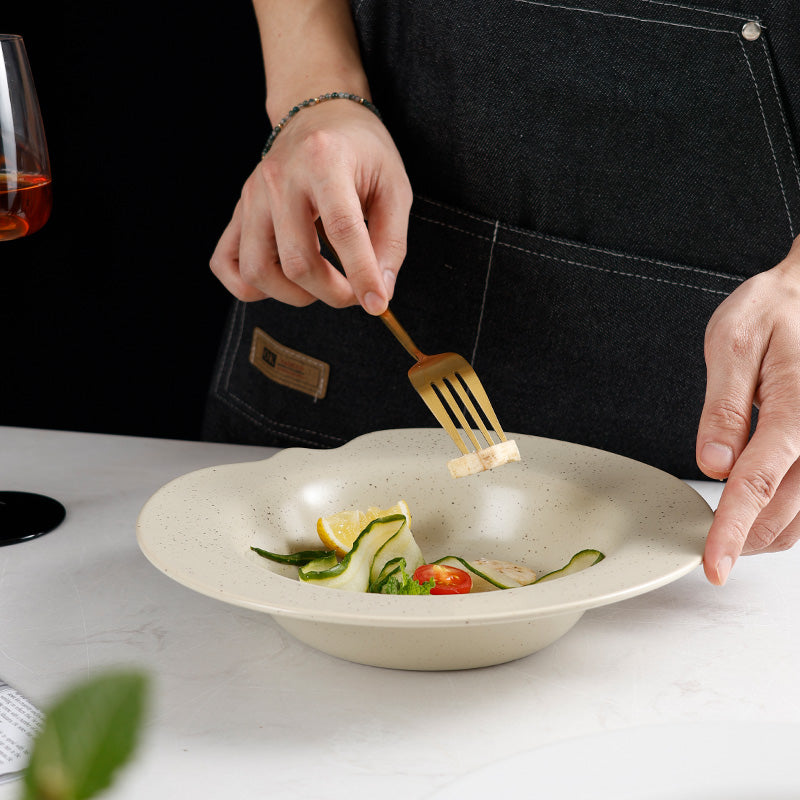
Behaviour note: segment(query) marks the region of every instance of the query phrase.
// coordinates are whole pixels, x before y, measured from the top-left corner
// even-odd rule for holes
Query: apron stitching
[[[224,391],[229,391],[230,382],[235,358],[235,354],[241,339],[244,323],[243,304],[238,301],[235,310],[235,315],[231,322],[229,329],[230,334],[226,348],[225,362],[220,370],[220,378],[217,389],[218,394],[220,390],[222,390],[223,374],[227,372],[224,382]],[[233,337],[233,331],[236,326],[239,319],[241,319],[237,336],[237,343],[235,347],[231,347],[230,344]]]
[[[569,241],[544,234],[534,232],[508,225],[500,225],[501,229],[559,244],[569,247],[605,254],[624,259],[662,266],[673,270],[686,271],[733,281],[740,283],[745,279],[741,277],[696,267],[687,266],[630,254],[594,246]],[[437,220],[425,217],[413,211],[411,216],[427,222],[449,228],[458,232],[488,241],[494,241],[489,237]],[[427,201],[446,209],[447,205]],[[513,248],[517,246],[500,242],[506,246]],[[516,248],[527,252],[534,252],[521,247]],[[481,219],[468,214],[464,214],[475,219]],[[461,213],[453,208],[454,213]]]
[[[308,439],[295,433],[279,430],[274,426],[277,425],[286,428],[293,427],[269,418],[262,415],[262,419],[257,418],[242,408],[240,408],[227,397],[220,397],[221,401],[235,412],[241,415],[260,428],[276,433],[280,436],[288,436],[296,441],[301,442],[319,447],[320,442],[313,439]],[[347,440],[316,431],[308,430],[307,433],[317,434],[344,444]],[[271,421],[275,425],[268,425],[263,423]],[[306,430],[303,428],[297,428],[297,430]]]
[[[596,9],[589,9],[578,7],[542,2],[542,0],[514,0],[514,2],[519,2],[534,5],[569,11],[575,11],[608,17],[619,18],[648,23],[666,25],[694,29],[703,31],[724,33],[730,35],[736,35],[738,38],[738,33],[728,30],[662,20],[641,18],[630,15],[600,11]]]
[[[227,325],[226,335],[224,339],[224,344],[222,348],[222,357],[218,366],[215,372],[213,388],[213,393],[218,396],[221,390],[222,376],[225,371],[227,364],[228,354],[230,349],[235,319],[233,314]]]
[[[609,268],[601,267],[542,253],[511,244],[500,242],[499,245],[524,252],[538,257],[557,261],[572,265],[606,273],[652,281],[660,283],[672,285],[684,288],[689,288],[720,295],[727,296],[729,293],[723,290],[718,290],[661,278],[616,270]]]
[[[742,277],[707,269],[678,264],[656,259],[626,253],[596,246],[573,242],[544,234],[510,226],[503,226],[509,230],[523,235],[541,239],[566,246],[604,254],[629,260],[663,266],[673,270],[692,272],[738,282],[744,281]]]
[[[347,441],[344,438],[320,432],[315,430],[278,421],[271,418],[263,414],[256,408],[239,396],[229,391],[228,396],[250,412],[249,414],[241,409],[238,409],[253,421],[262,424],[259,420],[263,422],[268,422],[283,428],[317,435],[329,439],[342,442]],[[223,401],[227,402],[233,407],[229,399],[223,398]]]
[[[422,216],[420,214],[412,212],[411,215],[421,220],[457,231],[458,232],[478,238],[488,242],[492,241],[491,237],[476,233],[456,226],[448,223]]]
[[[764,125],[765,131],[770,147],[787,215],[791,238],[794,239],[794,229],[790,210],[774,146],[767,121],[759,87],[746,49],[740,39],[739,41],[744,57],[754,85]]]
[[[642,2],[647,2],[658,5],[669,6],[703,14],[721,16],[743,21],[755,20],[760,21],[760,17],[754,16],[750,17],[738,15],[732,13],[704,8],[696,8],[689,6],[671,2],[663,2],[663,0],[639,0]]]
[[[752,20],[761,21],[758,16],[747,17],[727,12],[703,8],[696,8],[678,3],[668,2],[661,0],[641,0],[641,2],[647,2],[652,4],[673,7],[702,14],[725,17],[738,20]],[[354,16],[358,15],[365,0],[359,0],[353,12]]]
[[[492,221],[487,218],[479,216],[428,198],[421,195],[418,196],[427,203],[452,212],[464,217],[472,219],[483,223],[488,226],[492,225]]]
[[[794,147],[792,138],[789,130],[787,120],[783,108],[771,59],[766,45],[766,41],[763,38],[761,43],[765,58],[770,74],[772,82],[773,90],[775,94],[778,108],[781,116],[784,132],[786,136],[798,186],[800,189],[800,172]]]
[[[497,238],[497,234],[499,226],[499,221],[495,221],[494,230],[491,242],[482,300],[477,325],[475,341],[472,353],[471,363],[474,363],[482,324],[482,320],[485,308],[489,283],[490,275],[492,267],[495,246]]]

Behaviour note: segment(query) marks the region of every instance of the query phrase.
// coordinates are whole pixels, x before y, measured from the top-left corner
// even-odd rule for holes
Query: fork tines
[[[464,433],[477,452],[491,446],[496,443],[490,432],[489,426],[501,442],[506,441],[506,436],[501,427],[484,388],[472,367],[465,363],[459,365],[457,370],[433,379],[425,383],[415,381],[412,376],[412,381],[431,411],[453,440],[462,453],[467,454],[470,450],[459,429]],[[482,445],[477,437],[474,429],[478,429],[487,443]]]

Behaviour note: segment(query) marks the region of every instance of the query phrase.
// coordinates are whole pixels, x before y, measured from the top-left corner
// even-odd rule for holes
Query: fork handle
[[[414,357],[417,361],[421,361],[425,356],[415,344],[409,335],[398,321],[391,310],[388,308],[379,316],[392,333],[412,357]]]

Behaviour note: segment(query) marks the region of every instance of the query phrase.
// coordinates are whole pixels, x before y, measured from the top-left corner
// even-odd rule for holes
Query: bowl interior
[[[164,486],[146,505],[139,518],[138,539],[145,556],[174,580],[218,599],[285,617],[351,625],[428,626],[471,625],[518,621],[582,610],[642,593],[682,576],[699,564],[712,512],[700,496],[684,483],[652,467],[599,450],[530,436],[515,435],[523,460],[460,480],[451,478],[445,463],[455,455],[448,435],[440,430],[414,429],[371,433],[334,450],[287,449],[264,461],[222,466],[191,473]],[[448,555],[494,558],[520,563],[540,573],[561,567],[576,551],[591,547],[602,551],[607,559],[581,573],[534,587],[450,597],[392,597],[334,590],[297,581],[296,570],[273,563],[251,552],[251,545],[282,553],[322,547],[315,530],[318,517],[348,508],[389,507],[402,498],[410,505],[414,535],[429,561]]]
[[[315,530],[318,518],[347,508],[387,507],[402,499],[410,505],[412,531],[428,562],[450,554],[471,558],[493,558],[520,563],[540,573],[558,568],[580,549],[595,548],[610,556],[623,546],[636,526],[637,506],[619,502],[613,490],[614,476],[594,475],[591,481],[585,469],[557,473],[537,467],[534,462],[507,465],[471,478],[452,480],[441,457],[426,459],[395,451],[377,458],[345,457],[346,470],[333,461],[320,468],[326,459],[319,453],[289,467],[295,479],[284,481],[269,505],[253,517],[253,532],[239,527],[242,546],[256,545],[272,551],[285,552],[322,547]],[[296,577],[296,570],[265,561],[265,568],[288,577]]]

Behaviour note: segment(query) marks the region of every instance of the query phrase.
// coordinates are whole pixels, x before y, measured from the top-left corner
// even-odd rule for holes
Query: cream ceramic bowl
[[[574,626],[587,609],[623,600],[671,582],[698,566],[712,513],[705,501],[685,483],[652,467],[596,449],[524,435],[515,435],[523,460],[466,478],[451,479],[445,462],[457,454],[448,435],[438,428],[376,431],[334,450],[287,449],[266,460],[204,469],[178,478],[160,489],[142,509],[137,528],[139,545],[148,559],[172,579],[198,592],[232,604],[266,612],[288,632],[316,649],[354,662],[391,668],[437,670],[481,667],[524,657],[550,644]],[[298,581],[296,569],[269,562],[251,551],[251,545],[281,553],[321,547],[315,528],[318,517],[348,508],[389,507],[402,498],[410,505],[412,530],[428,561],[448,555],[495,558],[523,564],[541,573],[556,569],[582,548],[596,548],[607,555],[603,562],[572,576],[518,589],[459,596],[386,596],[329,589]]]

